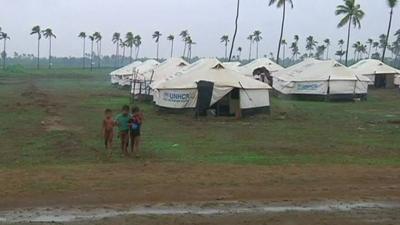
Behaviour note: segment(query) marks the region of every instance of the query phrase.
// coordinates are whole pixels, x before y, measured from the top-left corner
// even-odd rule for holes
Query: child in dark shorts
[[[129,128],[131,117],[129,113],[129,107],[128,105],[124,105],[121,112],[116,118],[116,123],[118,127],[119,135],[119,136],[121,140],[121,149],[123,154],[127,156],[128,156],[129,133]]]
[[[131,148],[131,152],[135,154],[135,157],[139,157],[140,140],[141,132],[141,128],[143,121],[143,114],[138,107],[133,107],[132,110],[132,117],[130,121],[130,130]]]

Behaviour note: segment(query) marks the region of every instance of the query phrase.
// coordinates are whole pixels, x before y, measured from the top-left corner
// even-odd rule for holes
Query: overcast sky
[[[193,54],[200,56],[223,56],[225,47],[218,41],[223,34],[233,35],[236,0],[0,0],[0,27],[11,36],[8,46],[8,52],[29,53],[34,53],[36,48],[36,37],[29,35],[31,28],[35,25],[39,25],[43,28],[51,27],[58,38],[53,41],[53,55],[60,56],[81,56],[82,41],[76,35],[82,31],[89,33],[97,31],[101,32],[103,36],[103,54],[111,54],[115,51],[111,41],[113,32],[125,33],[131,31],[135,34],[139,34],[143,37],[142,56],[155,57],[155,45],[151,37],[154,30],[159,30],[163,35],[160,44],[160,54],[163,58],[169,55],[169,44],[166,40],[167,34],[177,34],[184,29],[188,29],[197,45],[193,48]],[[344,0],[294,0],[294,9],[288,11],[285,32],[285,37],[290,44],[295,34],[300,35],[303,44],[307,35],[313,35],[317,40],[321,41],[329,37],[336,46],[337,39],[346,38],[346,29],[336,29],[339,18],[334,15],[335,7]],[[238,46],[244,47],[243,55],[247,55],[248,45],[246,38],[251,32],[257,29],[262,31],[263,40],[260,44],[260,54],[267,54],[276,51],[280,28],[281,18],[281,10],[274,7],[268,7],[268,0],[241,0],[241,13],[239,21]],[[362,22],[362,29],[353,31],[352,42],[359,40],[365,41],[371,37],[376,39],[381,33],[386,33],[389,11],[386,0],[358,0],[366,14]],[[393,30],[400,30],[400,6],[395,11],[393,25]],[[176,51],[181,54],[183,46],[182,41],[176,41]],[[47,41],[43,40],[41,50],[47,53],[48,47]]]

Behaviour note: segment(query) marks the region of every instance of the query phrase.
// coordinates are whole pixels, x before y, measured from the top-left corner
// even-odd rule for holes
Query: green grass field
[[[272,98],[272,114],[255,116],[238,121],[232,118],[204,118],[196,120],[189,114],[176,115],[159,113],[151,103],[138,103],[145,113],[146,120],[143,129],[143,159],[158,162],[273,165],[308,164],[400,165],[400,90],[371,90],[368,102],[344,102],[336,103],[283,100]],[[110,86],[107,75],[110,70],[83,71],[78,69],[58,69],[56,70],[23,70],[0,72],[0,141],[1,145],[0,168],[24,168],[44,165],[49,166],[55,165],[70,166],[104,163],[135,163],[134,159],[122,157],[118,146],[119,140],[115,140],[113,160],[107,159],[100,133],[101,124],[104,108],[110,108],[117,112],[123,104],[129,103],[130,99],[127,91]]]

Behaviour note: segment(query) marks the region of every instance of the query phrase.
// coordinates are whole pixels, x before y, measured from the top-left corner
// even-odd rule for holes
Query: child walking
[[[137,158],[141,156],[139,154],[140,150],[140,144],[141,128],[143,121],[144,117],[142,112],[140,111],[139,107],[133,107],[132,110],[132,117],[130,121],[130,127],[131,151]]]
[[[124,105],[121,112],[116,118],[116,123],[118,127],[119,136],[121,140],[121,147],[122,153],[126,156],[128,156],[129,133],[129,126],[131,118],[131,117],[129,113],[129,109],[130,109],[128,105]]]
[[[115,122],[113,118],[112,111],[111,109],[106,109],[104,113],[105,114],[105,118],[103,119],[102,130],[103,135],[104,139],[105,148],[109,150],[110,150],[110,155],[111,157],[112,142],[113,144],[114,128]]]

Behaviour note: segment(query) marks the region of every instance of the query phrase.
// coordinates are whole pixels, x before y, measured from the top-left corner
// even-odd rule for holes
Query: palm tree
[[[240,8],[240,0],[237,0],[236,14],[235,23],[235,28],[232,41],[229,57],[228,61],[230,62],[231,61],[234,47],[237,34],[238,28],[238,23]]]
[[[223,35],[220,39],[221,43],[223,43],[225,47],[225,60],[227,60],[227,47],[230,40],[229,41],[229,36],[227,35]]]
[[[171,48],[170,57],[172,58],[173,57],[174,43],[174,39],[175,39],[174,35],[170,34],[167,38],[167,40],[171,42]]]
[[[251,34],[247,37],[247,41],[248,39],[250,43],[249,52],[249,62],[251,60],[252,52],[252,46],[254,41],[254,37],[253,34]]]
[[[388,43],[388,41],[390,34],[392,22],[393,11],[396,6],[397,6],[398,2],[398,0],[387,0],[387,2],[391,10],[390,13],[390,17],[388,27],[387,33],[384,45],[382,57],[382,62],[384,62],[386,50]]]
[[[293,9],[293,1],[291,0],[270,0],[269,5],[270,6],[276,3],[278,8],[282,7],[283,9],[281,30],[280,37],[278,44],[277,62],[279,65],[279,60],[280,52],[283,36],[285,20],[286,10],[286,6],[287,2]]]
[[[324,45],[321,45],[317,47],[316,50],[316,58],[319,59],[321,58],[322,55],[323,57],[325,50],[328,48]]]
[[[347,52],[343,51],[343,47],[344,43],[345,43],[343,39],[341,39],[338,41],[338,45],[340,49],[341,50],[338,50],[335,54],[335,55],[340,57],[340,62],[342,62],[342,58],[345,54]]]
[[[310,36],[306,38],[306,50],[310,51],[309,52],[309,55],[307,56],[311,57],[312,56],[312,52],[317,45],[318,42],[314,40],[314,37],[312,36]]]
[[[243,47],[238,47],[237,52],[238,50],[238,59],[240,62],[241,58],[241,54],[243,49],[241,48]]]
[[[285,61],[286,55],[285,57],[286,53],[286,49],[287,43],[285,39],[282,39],[282,43],[281,44],[283,48],[283,59],[282,61],[284,66],[285,63]]]
[[[125,35],[126,40],[125,43],[126,41],[126,45],[129,49],[130,47],[130,52],[129,54],[130,64],[133,60],[133,52],[134,40],[134,36],[132,32],[127,32],[126,37]]]
[[[3,50],[1,54],[1,56],[3,59],[3,69],[5,69],[6,61],[7,54],[6,51],[6,41],[9,40],[10,40],[10,38],[7,33],[3,32],[0,31],[0,40],[3,40]]]
[[[186,38],[190,35],[189,34],[188,30],[183,30],[182,32],[181,30],[180,36],[182,40],[184,43],[184,48],[182,57],[185,57],[186,54],[187,44]]]
[[[154,39],[157,46],[157,50],[156,57],[157,61],[159,58],[159,42],[160,38],[162,35],[159,31],[155,31],[152,36],[153,40]]]
[[[112,41],[116,46],[116,56],[115,67],[118,67],[119,65],[119,50],[120,38],[121,40],[120,35],[120,33],[116,32],[113,34]]]
[[[295,60],[293,61],[297,60],[297,56],[301,53],[299,51],[298,42],[296,41],[292,43],[290,47],[290,48],[292,51],[292,60]]]
[[[194,45],[197,43],[193,41],[191,37],[192,36],[187,36],[186,41],[188,48],[188,62],[190,63],[192,56],[192,45]]]
[[[386,40],[387,38],[385,34],[381,34],[379,37],[379,48],[382,48],[382,50],[385,46]]]
[[[354,49],[354,60],[355,62],[358,61],[360,56],[359,55],[360,46],[362,45],[360,41],[357,41],[357,42],[352,45],[352,46]]]
[[[120,46],[122,49],[122,53],[123,51],[122,56],[122,64],[124,64],[125,60],[125,52],[127,45],[125,40],[124,42],[121,38],[120,40]]]
[[[140,47],[142,43],[142,39],[140,35],[136,35],[134,38],[134,44],[136,51],[135,59],[137,60],[139,55]]]
[[[294,35],[294,39],[297,44],[299,41],[299,35]]]
[[[49,39],[49,65],[48,65],[50,70],[51,66],[52,63],[51,60],[51,51],[52,43],[51,41],[53,37],[56,38],[55,34],[52,31],[52,29],[48,28],[42,31],[43,35],[46,39]]]
[[[372,46],[374,42],[374,40],[370,38],[367,40],[367,44],[369,45],[368,58],[371,58],[371,54]]]
[[[256,58],[259,58],[259,42],[262,40],[261,31],[257,30],[255,31],[254,31],[253,35],[253,39],[256,43]]]
[[[39,27],[38,25],[33,27],[30,34],[33,35],[37,34],[37,42],[38,40],[37,47],[37,69],[39,69],[40,65],[40,44],[41,34],[41,30],[40,25]]]
[[[364,16],[365,14],[361,9],[361,8],[360,4],[356,4],[355,0],[344,0],[344,5],[341,5],[337,6],[337,8],[335,12],[336,15],[344,15],[344,16],[341,20],[338,25],[338,29],[348,24],[348,35],[347,39],[346,56],[345,63],[347,67],[348,64],[348,53],[350,41],[351,29],[351,24],[355,27],[361,28],[361,24],[360,22]]]
[[[93,35],[95,38],[96,43],[97,55],[98,64],[98,68],[100,68],[101,62],[101,44],[102,36],[99,32],[95,32]]]
[[[83,62],[82,61],[83,65],[83,68],[85,68],[85,57],[86,59],[85,54],[86,54],[85,51],[86,45],[85,47],[86,43],[86,38],[87,36],[85,32],[80,32],[78,36],[78,37],[83,39],[83,58],[82,56]]]
[[[326,48],[327,54],[326,55],[326,59],[329,59],[329,54],[330,40],[329,38],[325,39],[324,41]]]
[[[90,69],[92,72],[93,68],[93,56],[94,52],[93,50],[95,38],[94,35],[90,35],[89,38],[90,42],[91,40],[91,45],[90,60]]]

